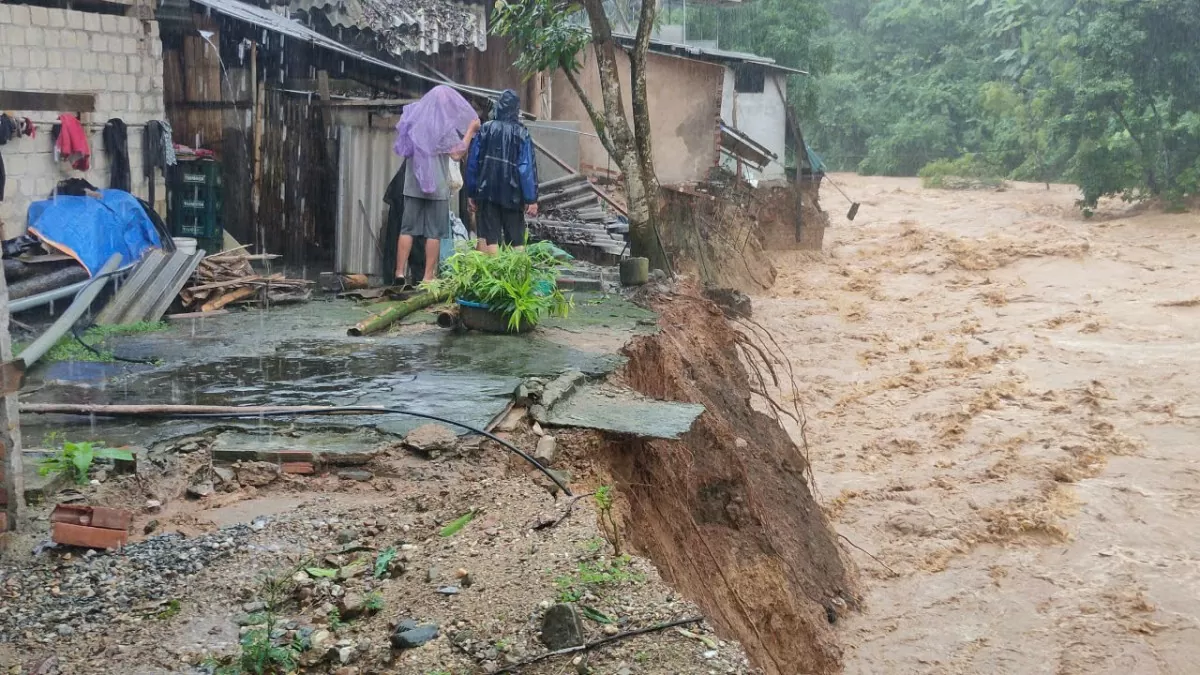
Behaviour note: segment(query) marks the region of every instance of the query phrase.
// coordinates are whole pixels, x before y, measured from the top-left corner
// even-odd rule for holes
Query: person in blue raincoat
[[[483,124],[469,150],[464,185],[470,200],[469,204],[476,217],[476,227],[480,250],[494,254],[501,244],[522,248],[526,239],[526,217],[537,216],[538,180],[532,140],[526,127],[519,121],[520,101],[516,92],[510,89],[503,91],[493,106],[491,120]]]

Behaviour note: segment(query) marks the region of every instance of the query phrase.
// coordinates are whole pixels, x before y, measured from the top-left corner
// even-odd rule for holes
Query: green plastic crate
[[[173,236],[190,237],[200,240],[220,240],[224,234],[220,217],[223,207],[220,163],[213,160],[181,160],[169,173],[169,225]]]

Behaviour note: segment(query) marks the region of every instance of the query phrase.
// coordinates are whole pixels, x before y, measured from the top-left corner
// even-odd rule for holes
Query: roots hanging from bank
[[[715,626],[741,642],[759,667],[772,675],[839,671],[842,657],[830,624],[857,601],[835,536],[809,490],[809,461],[780,424],[780,415],[792,417],[803,427],[804,413],[797,400],[791,408],[775,402],[771,416],[753,409],[753,395],[773,401],[767,379],[778,391],[793,374],[768,332],[747,320],[738,331],[714,304],[700,297],[695,288],[686,287],[678,294],[650,300],[660,317],[661,333],[637,339],[624,350],[630,360],[617,377],[633,389],[655,398],[704,404],[707,410],[681,440],[611,439],[603,449],[609,471],[629,506],[625,522],[631,542],[652,559],[668,582],[702,607]],[[752,364],[750,375],[739,354]]]

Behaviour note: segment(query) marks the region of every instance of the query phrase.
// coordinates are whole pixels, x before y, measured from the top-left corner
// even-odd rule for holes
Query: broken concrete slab
[[[645,397],[629,389],[606,384],[590,384],[579,388],[567,398],[547,410],[545,423],[561,427],[581,427],[654,438],[676,439],[689,430],[694,422],[705,409],[703,405],[661,401]]]
[[[458,437],[453,430],[441,424],[429,423],[420,426],[412,430],[405,436],[404,445],[424,456],[434,458],[445,452],[453,451],[457,447]]]

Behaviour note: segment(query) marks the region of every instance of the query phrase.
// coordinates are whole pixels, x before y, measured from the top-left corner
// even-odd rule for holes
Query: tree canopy
[[[753,51],[814,73],[793,85],[793,102],[803,116],[808,140],[833,168],[870,174],[915,175],[930,162],[965,157],[981,171],[1018,180],[1067,181],[1080,185],[1084,207],[1109,194],[1129,198],[1158,195],[1177,200],[1200,192],[1200,51],[1194,44],[1200,33],[1200,4],[1194,0],[753,0],[742,6],[725,9],[697,8],[689,18],[689,32],[717,38],[723,48]]]

